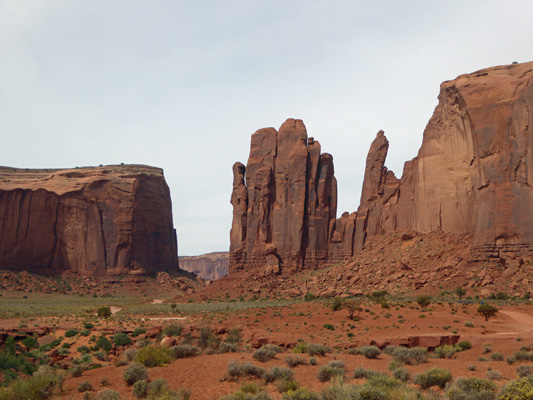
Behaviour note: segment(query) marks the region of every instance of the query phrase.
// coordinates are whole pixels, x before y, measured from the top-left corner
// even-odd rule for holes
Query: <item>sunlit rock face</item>
[[[252,135],[250,154],[247,165],[236,163],[233,168],[234,178],[231,202],[233,206],[233,222],[230,237],[230,272],[245,269],[264,269],[269,272],[289,268],[313,268],[348,258],[363,248],[366,241],[374,235],[395,232],[414,231],[422,233],[445,232],[471,236],[475,251],[484,256],[497,257],[507,254],[530,256],[533,249],[533,139],[531,134],[533,102],[533,62],[489,68],[459,77],[441,84],[438,104],[424,132],[422,145],[416,158],[405,163],[403,175],[399,180],[385,165],[389,144],[382,130],[378,133],[368,152],[360,205],[356,212],[336,218],[337,190],[331,154],[321,154],[318,142],[308,137],[302,120],[288,119],[277,132],[274,128],[261,129]]]
[[[27,269],[50,273],[75,273],[83,275],[116,275],[149,273],[162,270],[173,271],[178,269],[176,233],[173,226],[170,193],[161,169],[140,165],[121,165],[61,170],[31,170],[0,167],[0,267]]]

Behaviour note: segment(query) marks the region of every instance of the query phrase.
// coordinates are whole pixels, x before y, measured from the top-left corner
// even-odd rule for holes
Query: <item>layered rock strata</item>
[[[252,137],[250,156],[247,165],[235,163],[232,201],[234,212],[230,250],[230,271],[261,266],[272,266],[274,271],[284,267],[310,268],[348,258],[362,249],[367,239],[378,234],[409,231],[424,233],[443,232],[471,236],[474,250],[485,257],[529,256],[533,250],[533,143],[530,128],[533,124],[533,62],[490,68],[458,77],[441,85],[438,104],[424,132],[422,145],[416,158],[405,163],[401,180],[385,167],[389,142],[380,130],[368,153],[360,205],[356,213],[345,213],[336,220],[336,183],[333,173],[332,156],[321,153],[318,143],[309,138],[307,145],[305,127],[301,121],[291,119],[285,122],[278,132],[272,128],[257,131]]]
[[[229,254],[228,252],[216,252],[212,253],[196,256],[189,256],[179,257],[180,269],[196,274],[199,277],[205,280],[213,281],[221,278],[228,274]]]
[[[85,275],[117,275],[130,273],[149,273],[162,270],[178,270],[176,233],[173,226],[170,193],[161,169],[140,165],[122,165],[61,170],[31,170],[0,167],[0,268],[28,269],[50,273],[70,272]]]

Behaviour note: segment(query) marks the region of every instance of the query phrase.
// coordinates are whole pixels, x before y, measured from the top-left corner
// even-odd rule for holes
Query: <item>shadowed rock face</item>
[[[0,267],[28,269],[54,273],[69,272],[85,275],[113,275],[178,269],[176,233],[173,227],[170,194],[161,169],[138,165],[127,165],[61,170],[29,170],[0,167]]]
[[[389,144],[382,130],[378,133],[368,153],[360,205],[356,213],[345,213],[336,220],[336,183],[333,173],[332,156],[320,153],[319,143],[307,138],[303,121],[288,119],[277,132],[272,128],[257,131],[252,137],[250,156],[247,166],[235,163],[232,201],[234,212],[230,251],[230,271],[261,266],[276,268],[290,266],[312,268],[323,264],[344,260],[362,249],[367,239],[374,235],[393,232],[414,231],[423,233],[444,232],[472,236],[475,251],[485,256],[498,257],[509,255],[530,256],[533,249],[533,143],[531,131],[533,123],[533,62],[481,70],[441,84],[438,104],[424,132],[423,142],[417,157],[405,163],[402,178],[398,179],[384,166]]]

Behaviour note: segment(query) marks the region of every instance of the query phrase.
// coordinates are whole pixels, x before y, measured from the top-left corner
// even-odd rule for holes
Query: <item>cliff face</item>
[[[179,257],[180,269],[194,273],[203,279],[213,281],[221,278],[228,274],[229,252],[215,252],[212,253],[196,256]]]
[[[302,268],[305,260],[306,266],[315,266],[328,259],[328,237],[336,215],[336,181],[333,175],[333,164],[331,154],[321,154],[320,144],[312,138],[308,138],[304,124],[301,120],[288,119],[277,132],[274,128],[261,129],[252,135],[250,155],[246,167],[240,163],[236,163],[233,168],[234,178],[231,202],[234,208],[233,221],[230,237],[230,272],[249,267],[270,267],[272,272],[278,272],[281,261],[286,267]]]
[[[320,155],[320,146],[311,139],[306,143],[305,128],[300,120],[287,120],[278,132],[271,128],[258,131],[252,136],[251,152],[247,166],[235,163],[232,201],[234,212],[230,251],[230,271],[273,264],[267,258],[270,253],[276,256],[276,266],[312,267],[345,259],[361,250],[370,236],[392,232],[415,231],[422,233],[441,232],[472,236],[475,251],[487,256],[497,257],[510,253],[529,256],[533,250],[533,142],[530,128],[533,124],[533,62],[491,68],[460,76],[441,85],[438,104],[424,132],[423,143],[416,158],[405,163],[402,179],[398,178],[384,166],[389,144],[383,132],[379,132],[368,153],[360,205],[356,213],[345,213],[336,220],[336,183],[333,173],[332,157],[327,154]]]
[[[178,270],[176,233],[173,227],[170,194],[161,169],[138,165],[123,165],[63,170],[29,170],[0,167],[0,267],[38,270],[55,273],[68,272],[90,275],[112,275],[150,272],[162,270]]]

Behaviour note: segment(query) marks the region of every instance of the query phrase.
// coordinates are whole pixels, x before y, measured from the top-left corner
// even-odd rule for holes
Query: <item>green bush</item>
[[[331,352],[331,349],[327,346],[319,344],[307,343],[303,342],[299,342],[293,349],[293,353],[301,354],[302,353],[306,353],[312,356],[325,356],[326,354]]]
[[[148,392],[148,384],[147,380],[144,379],[136,381],[133,385],[133,389],[132,392],[136,398],[140,399],[146,396]]]
[[[106,306],[104,306],[99,308],[98,307],[97,313],[98,317],[102,317],[106,319],[112,315],[111,308]]]
[[[428,352],[426,348],[418,347],[409,348],[403,347],[391,346],[385,347],[384,353],[392,356],[394,360],[400,363],[411,365],[416,365],[427,362],[428,356]]]
[[[100,336],[96,341],[96,344],[99,348],[107,353],[108,352],[111,350],[112,346],[111,342],[104,336]]]
[[[78,392],[83,393],[81,392],[92,391],[93,389],[92,384],[87,381],[86,381],[79,383],[77,388]]]
[[[119,332],[115,334],[113,340],[116,346],[126,346],[132,343],[132,342],[131,338],[125,333],[123,332]]]
[[[148,373],[146,367],[140,363],[132,363],[125,371],[123,377],[125,381],[128,385],[132,385],[136,382],[142,380],[148,380]]]
[[[265,362],[270,360],[274,358],[281,350],[278,346],[272,345],[265,345],[260,348],[254,352],[253,357],[255,359],[261,362]]]
[[[394,370],[393,371],[393,376],[394,378],[403,382],[405,382],[409,380],[410,378],[410,374],[407,368],[401,367]]]
[[[533,361],[533,352],[520,350],[522,351],[515,352],[513,355],[515,360],[518,361]]]
[[[457,346],[459,350],[460,351],[464,351],[468,350],[472,348],[472,346],[471,342],[467,341],[462,341],[458,343],[457,342]]]
[[[272,382],[279,380],[291,380],[294,374],[294,373],[290,368],[284,367],[275,366],[263,375],[263,378],[267,383]]]
[[[282,379],[275,381],[275,386],[279,393],[285,393],[289,391],[293,391],[299,388],[300,385],[295,380],[291,379],[287,380],[285,379]]]
[[[135,328],[133,332],[132,331],[132,336],[135,337],[140,336],[138,335],[144,334],[146,333],[146,329],[142,328]]]
[[[416,301],[421,308],[424,309],[430,305],[431,303],[431,297],[427,295],[421,295],[423,296],[418,296],[416,299]]]
[[[147,367],[156,367],[161,366],[171,361],[170,349],[160,346],[154,345],[150,345],[140,348],[137,352],[135,359],[140,363]]]
[[[285,357],[285,361],[289,367],[293,368],[299,365],[305,365],[308,363],[306,359],[303,357],[298,355],[292,356],[293,355],[289,355]]]
[[[95,400],[121,400],[121,397],[119,392],[109,389],[103,389],[103,390],[97,393],[94,399]]]
[[[171,325],[164,328],[163,329],[162,334],[165,336],[180,336],[183,330],[183,326],[181,325]]]
[[[432,386],[438,386],[442,388],[449,382],[452,380],[452,373],[448,370],[441,368],[434,367],[427,370],[415,376],[414,383],[420,386],[424,389],[426,389]]]
[[[42,400],[50,398],[53,394],[55,390],[61,390],[64,379],[63,375],[57,374],[49,366],[41,366],[30,379],[16,379],[8,388],[0,389],[0,398],[8,400]]]
[[[354,355],[362,355],[369,359],[377,359],[380,354],[381,354],[381,350],[378,347],[374,346],[361,346],[363,347],[354,348],[349,350],[348,353]]]
[[[499,400],[531,400],[533,397],[533,375],[530,375],[523,378],[518,379],[510,382],[502,389],[499,395]]]
[[[482,315],[485,319],[487,321],[494,316],[498,312],[497,308],[489,304],[482,304],[477,308],[477,312]]]
[[[173,346],[170,350],[172,357],[177,359],[191,357],[196,356],[199,352],[200,351],[198,347],[188,344],[178,344],[180,345]]]
[[[289,390],[283,394],[282,399],[283,400],[320,400],[319,395],[315,393],[310,391],[306,388],[301,387],[295,390]]]
[[[28,349],[38,348],[39,347],[37,339],[36,339],[33,337],[29,336],[22,340],[21,343]]]
[[[327,365],[320,367],[318,372],[317,377],[320,382],[325,382],[330,380],[335,377],[343,377],[345,372],[344,363],[339,364],[339,362],[336,363],[333,361]]]
[[[338,297],[336,297],[332,300],[331,307],[333,311],[338,311],[342,309],[343,308],[344,300],[345,299]]]
[[[79,332],[78,330],[74,329],[70,329],[65,332],[65,337],[72,337],[78,334]]]
[[[440,346],[434,349],[434,356],[437,358],[442,358],[451,359],[455,357],[456,349],[454,346],[450,345],[443,345],[445,346]]]
[[[240,330],[237,328],[233,328],[228,331],[225,339],[224,342],[238,345],[242,342],[242,338]]]
[[[90,329],[94,328],[94,324],[89,322],[85,322],[83,325],[83,328],[86,329]]]
[[[364,367],[359,367],[354,370],[354,378],[357,379],[365,378],[369,379],[370,378],[379,375],[383,374],[382,373],[372,369],[368,369]]]
[[[332,384],[322,390],[321,395],[321,400],[343,400],[347,399],[354,400],[369,400],[365,398],[360,396],[357,391],[357,387],[353,385],[345,385],[342,379],[334,379]],[[379,399],[382,400],[386,398],[382,397]]]
[[[447,397],[451,400],[496,400],[495,390],[496,392],[496,386],[492,381],[474,377],[470,378],[459,378],[456,380],[447,388],[446,393]]]

